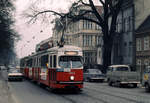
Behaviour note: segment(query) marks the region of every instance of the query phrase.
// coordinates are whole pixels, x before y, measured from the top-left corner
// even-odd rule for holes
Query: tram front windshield
[[[59,66],[63,68],[79,68],[83,66],[82,59],[82,57],[80,56],[60,56],[59,61]]]

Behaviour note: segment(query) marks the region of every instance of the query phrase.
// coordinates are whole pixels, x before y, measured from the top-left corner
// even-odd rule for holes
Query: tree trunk
[[[111,60],[112,46],[112,42],[113,40],[110,41],[104,44],[103,49],[103,64],[104,72],[106,73],[108,66],[111,65]]]

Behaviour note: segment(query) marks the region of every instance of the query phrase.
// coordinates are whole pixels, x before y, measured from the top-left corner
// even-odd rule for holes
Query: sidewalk
[[[9,92],[9,88],[7,82],[3,76],[1,75],[3,75],[1,70],[0,73],[0,103],[14,103],[11,97],[11,93]]]

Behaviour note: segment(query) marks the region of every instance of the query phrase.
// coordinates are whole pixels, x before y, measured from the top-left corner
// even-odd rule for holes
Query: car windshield
[[[61,56],[59,60],[59,66],[63,68],[79,68],[83,66],[82,61],[82,57],[80,56]]]
[[[19,73],[19,70],[10,70],[10,73]]]
[[[127,67],[117,67],[117,71],[128,71],[130,69]]]
[[[97,74],[102,74],[100,70],[96,69],[88,69],[89,74],[90,73]]]

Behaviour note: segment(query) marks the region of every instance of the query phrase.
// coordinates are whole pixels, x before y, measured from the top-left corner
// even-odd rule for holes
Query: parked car
[[[141,83],[140,82],[140,74],[134,71],[131,71],[131,70],[130,66],[126,65],[112,65],[108,67],[107,75],[107,79],[108,83],[110,86],[114,84],[116,84],[120,86],[127,85],[132,85],[133,87],[137,87],[137,84]]]
[[[142,84],[145,88],[146,92],[150,92],[150,67],[149,65],[146,69],[146,72],[145,72],[143,77]]]
[[[23,74],[18,70],[9,70],[8,77],[8,81],[14,80],[18,80],[22,81],[23,79]]]
[[[6,70],[7,69],[6,66],[2,65],[0,65],[0,70]]]
[[[84,80],[87,81],[91,82],[94,81],[99,82],[97,81],[103,82],[105,80],[106,76],[103,74],[102,73],[99,69],[87,69],[84,73]]]

